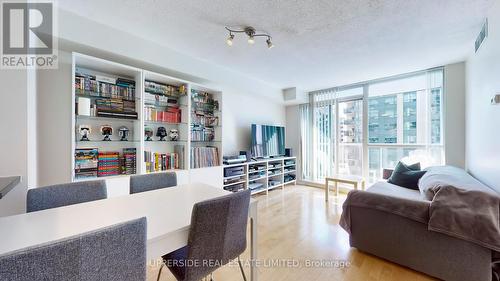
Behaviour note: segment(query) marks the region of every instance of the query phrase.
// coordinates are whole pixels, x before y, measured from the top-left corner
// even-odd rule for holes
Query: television
[[[252,124],[251,129],[252,141],[252,145],[251,149],[253,157],[258,158],[265,158],[281,156],[285,156],[285,127],[279,126],[262,125]]]

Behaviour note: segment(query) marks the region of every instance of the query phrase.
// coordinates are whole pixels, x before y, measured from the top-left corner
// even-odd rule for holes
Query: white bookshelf
[[[283,189],[285,185],[292,184],[296,184],[296,176],[297,164],[296,157],[279,157],[237,164],[225,165],[223,166],[223,170],[235,167],[243,167],[242,173],[224,177],[224,188],[230,190],[228,187],[238,184],[243,184],[243,189],[252,189],[252,194],[267,193],[274,189],[281,188]],[[256,183],[262,186],[258,188],[254,188]],[[293,179],[288,177],[287,175],[293,175]]]
[[[176,171],[179,175],[191,177],[191,173],[197,179],[212,174],[216,171],[217,176],[212,180],[220,183],[219,170],[222,166],[222,92],[192,82],[162,74],[78,53],[72,53],[72,60],[72,119],[71,150],[72,180],[76,182],[75,173],[75,153],[78,148],[96,148],[100,151],[121,151],[125,148],[136,148],[136,174],[144,174],[148,172],[144,156],[146,151],[164,154],[175,152],[176,146],[184,146],[184,153],[181,166],[167,170],[154,172],[161,172]],[[75,87],[75,76],[76,71],[113,78],[125,78],[135,81],[135,112],[137,112],[137,119],[123,119],[110,117],[90,116],[81,116],[77,114],[76,104],[79,98],[91,98],[91,104],[94,100],[103,97],[90,97],[82,95]],[[212,94],[219,104],[217,115],[219,123],[215,128],[215,140],[208,142],[202,142],[192,141],[190,132],[192,103],[191,102],[191,90],[206,92]],[[145,107],[156,106],[160,110],[167,108],[166,104],[159,102],[152,105],[150,97],[145,92],[145,80],[168,85],[185,87],[187,93],[176,98],[181,112],[181,122],[148,121],[145,115]],[[211,167],[201,167],[197,169],[191,169],[191,146],[213,146],[218,148],[218,164]],[[166,127],[167,133],[172,129],[178,130],[179,136],[178,141],[170,141],[167,135],[167,141],[160,141],[156,134],[159,127]],[[93,130],[89,136],[90,141],[81,141],[78,131],[80,125],[89,125]],[[113,134],[110,141],[103,141],[103,136],[100,135],[100,128],[103,124],[113,127]],[[130,130],[128,141],[119,141],[118,128],[125,126]],[[149,126],[153,131],[153,141],[145,141],[144,128]],[[97,178],[110,179],[125,177],[129,175],[116,175]],[[94,178],[86,178],[79,180],[96,179]],[[185,178],[181,181],[186,182]]]
[[[163,121],[152,118],[144,118],[144,128],[148,127],[156,133],[159,127],[164,127],[169,132],[172,130],[177,130],[179,135],[177,140],[171,140],[168,136],[166,141],[160,141],[158,137],[154,135],[151,141],[146,141],[146,138],[143,134],[143,146],[145,152],[164,154],[175,153],[179,153],[179,166],[169,170],[184,170],[188,168],[189,159],[188,150],[189,126],[189,103],[188,82],[165,75],[148,71],[143,71],[144,75],[144,82],[149,81],[156,83],[178,87],[184,87],[184,92],[177,95],[162,98],[173,100],[177,103],[181,113],[180,122]],[[169,107],[169,103],[164,100],[152,100],[155,96],[144,85],[144,112],[147,108],[159,111],[167,111]],[[163,172],[167,170],[154,170],[148,169],[145,161],[142,166],[142,173],[154,173]]]
[[[222,92],[211,89],[198,84],[191,83],[189,86],[190,99],[189,108],[190,114],[189,118],[190,130],[190,136],[189,140],[190,144],[190,159],[193,159],[193,152],[191,148],[206,147],[215,147],[218,151],[217,163],[215,166],[222,166],[222,157],[223,153],[222,148],[222,105]],[[214,102],[218,104],[217,108],[204,110],[203,108],[206,104],[198,102],[196,96],[205,94],[209,96]],[[191,136],[192,131],[199,132],[202,130],[213,130],[214,135],[214,139],[207,139],[203,138],[201,139]],[[217,120],[217,122],[211,125],[199,121],[200,117],[212,120]],[[194,169],[201,168],[194,163],[190,163],[190,168]]]

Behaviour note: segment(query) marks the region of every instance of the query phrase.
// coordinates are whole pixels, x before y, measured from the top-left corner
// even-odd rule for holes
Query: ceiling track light
[[[257,34],[255,28],[251,27],[252,26],[248,26],[241,29],[233,29],[226,27],[224,28],[229,32],[229,36],[226,41],[226,42],[228,46],[232,46],[233,44],[234,34],[232,33],[244,33],[248,36],[248,40],[247,40],[249,44],[254,44],[255,42],[255,37],[267,37],[266,42],[269,49],[273,48],[275,46],[272,42],[272,37],[269,35],[265,33],[261,33]]]

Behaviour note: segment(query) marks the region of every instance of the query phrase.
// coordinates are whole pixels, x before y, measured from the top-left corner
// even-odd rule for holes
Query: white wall
[[[0,216],[4,216],[21,213],[25,211],[27,185],[36,183],[36,172],[31,161],[36,161],[36,143],[35,132],[36,128],[29,126],[28,120],[33,120],[35,113],[33,100],[35,99],[33,91],[35,81],[32,71],[20,70],[0,70],[0,84],[2,87],[0,94],[0,176],[22,176],[21,183],[0,200]]]
[[[465,168],[465,62],[445,66],[444,79],[445,94],[444,99],[444,126],[445,156],[446,164],[455,166]]]
[[[490,104],[490,100],[495,93],[500,93],[500,2],[497,1],[495,5],[490,11],[488,16],[489,24],[489,35],[478,52],[471,55],[467,62],[467,66],[466,71],[467,75],[466,112],[466,165],[471,174],[486,184],[500,192],[500,106],[494,106]]]
[[[301,151],[300,142],[300,118],[299,105],[286,106],[286,147],[292,149],[292,156],[297,156],[297,179],[302,179],[302,163],[300,155]]]
[[[64,11],[59,11],[59,48],[59,70],[38,70],[38,139],[38,160],[39,186],[69,181],[71,173],[71,118],[71,52],[74,51],[138,67],[207,85],[209,87],[223,91],[223,153],[227,155],[236,154],[241,150],[248,150],[250,146],[250,124],[255,123],[285,125],[285,107],[282,101],[281,89],[233,71],[175,51],[150,41],[146,41],[110,27],[90,21]]]
[[[72,112],[72,85],[71,80],[72,58],[70,53],[60,51],[58,55],[59,61],[59,68],[56,70],[38,70],[37,73],[37,125],[39,129],[37,134],[38,146],[38,159],[37,163],[38,173],[38,185],[42,186],[59,183],[69,182],[71,179],[71,156]]]

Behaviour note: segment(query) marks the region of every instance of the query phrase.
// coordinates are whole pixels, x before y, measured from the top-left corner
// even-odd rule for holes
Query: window
[[[308,154],[303,163],[308,173],[303,176],[305,180],[322,181],[326,175],[334,173],[354,175],[366,175],[371,182],[381,179],[383,168],[392,168],[402,159],[406,158],[409,162],[418,161],[424,166],[444,164],[444,152],[442,127],[443,69],[437,69],[410,75],[403,75],[397,78],[382,79],[350,87],[337,88],[311,93],[311,104],[301,106],[301,112],[309,112],[307,119],[301,125],[303,136],[303,155]],[[313,135],[308,138],[304,133]]]
[[[363,155],[362,145],[363,139],[362,121],[363,103],[362,98],[344,101],[338,101],[339,136],[338,147],[338,169],[336,172],[340,174],[353,175],[362,175],[363,161],[362,163]]]
[[[301,142],[303,162],[303,179],[313,181],[323,181],[325,177],[337,173],[355,175],[362,175],[363,152],[362,148],[363,138],[362,128],[363,120],[362,114],[363,104],[363,88],[357,88],[340,91],[327,90],[311,96],[311,104],[299,106],[302,120],[301,125],[302,131]]]
[[[410,162],[421,162],[422,166],[438,165],[444,163],[444,148],[441,143],[442,129],[442,111],[441,102],[442,98],[443,72],[441,69],[425,72],[401,78],[368,84],[368,102],[369,112],[368,125],[369,129],[368,150],[368,173],[369,181],[373,182],[381,178],[381,171],[385,168],[392,168],[402,159],[406,159]]]

